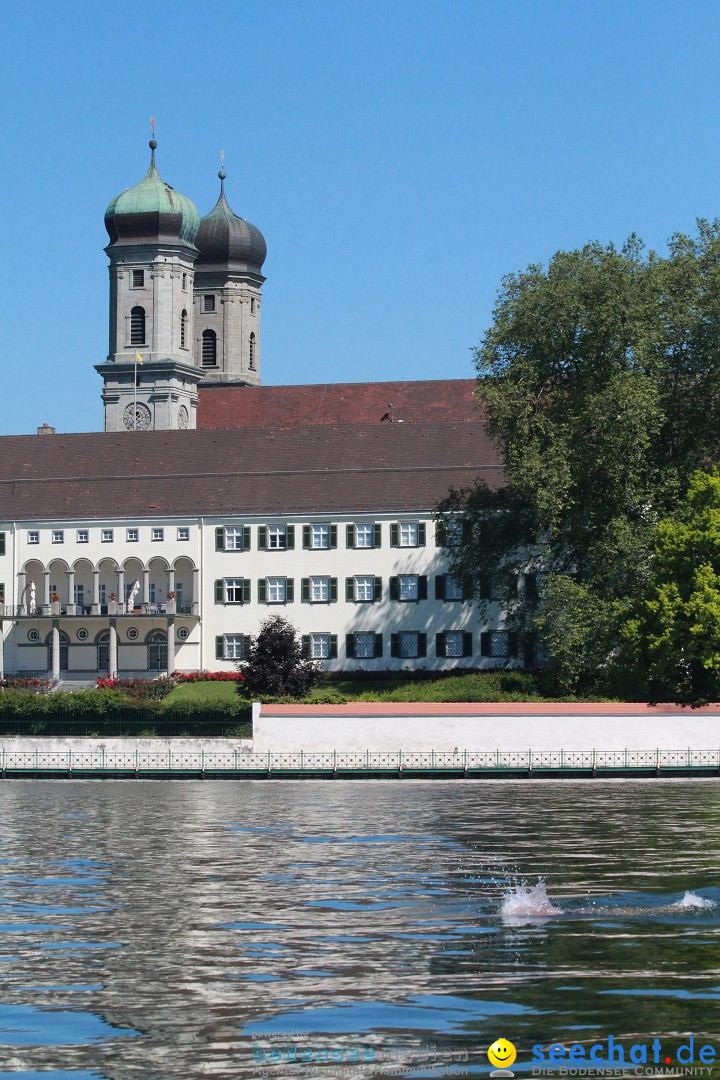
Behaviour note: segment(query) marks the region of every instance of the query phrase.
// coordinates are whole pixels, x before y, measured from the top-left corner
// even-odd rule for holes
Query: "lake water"
[[[449,1075],[488,1075],[487,1045],[502,1036],[517,1045],[516,1076],[531,1075],[531,1045],[575,1041],[587,1046],[611,1035],[628,1045],[658,1036],[671,1051],[689,1035],[717,1046],[720,1023],[720,785],[717,781],[447,782],[13,781],[0,784],[0,1073],[45,1080],[283,1076],[372,1077],[439,1066]],[[271,1057],[291,1055],[303,1051],[335,1051],[328,1064],[275,1063]],[[537,881],[545,878],[549,906]]]

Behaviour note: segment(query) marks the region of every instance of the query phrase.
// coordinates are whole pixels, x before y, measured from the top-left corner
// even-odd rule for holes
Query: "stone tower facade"
[[[194,362],[193,303],[194,265],[198,252],[194,242],[200,224],[198,212],[193,202],[170,187],[158,174],[155,162],[156,141],[151,139],[151,166],[142,182],[113,199],[104,216],[110,242],[105,250],[109,257],[110,287],[109,354],[105,363],[96,366],[104,381],[105,431],[192,428],[196,426],[197,385],[204,375]]]
[[[224,191],[225,171],[221,169],[219,175],[221,186],[218,202],[211,212],[201,220],[195,243],[199,251],[195,267],[194,313],[195,329],[195,362],[204,374],[203,385],[260,385],[260,324],[261,288],[265,279],[261,271],[266,254],[265,239],[256,227],[234,214],[227,202]]]

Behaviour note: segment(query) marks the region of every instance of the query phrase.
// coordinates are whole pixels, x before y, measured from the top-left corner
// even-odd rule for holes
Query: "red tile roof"
[[[475,379],[444,380],[246,387],[238,386],[200,386],[197,413],[197,428],[282,427],[346,423],[372,424],[381,422],[384,416],[391,414],[394,422],[472,420],[478,417],[474,395]]]
[[[471,420],[406,422],[235,428],[218,430],[135,432],[0,437],[0,520],[71,519],[212,514],[311,514],[328,516],[345,512],[393,512],[431,510],[452,486],[463,487],[482,477],[492,488],[501,485],[504,473],[496,447],[478,416]],[[240,391],[254,396],[255,388]]]

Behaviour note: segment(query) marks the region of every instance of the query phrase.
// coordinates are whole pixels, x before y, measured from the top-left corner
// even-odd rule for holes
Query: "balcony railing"
[[[126,612],[123,605],[113,602],[96,605],[88,604],[67,604],[60,602],[54,602],[47,605],[23,605],[0,604],[0,617],[11,618],[83,617],[117,615],[128,617],[157,616],[176,614],[191,617],[200,617],[200,602],[187,603],[174,601],[167,601],[163,603],[151,603],[136,605],[130,613]]]

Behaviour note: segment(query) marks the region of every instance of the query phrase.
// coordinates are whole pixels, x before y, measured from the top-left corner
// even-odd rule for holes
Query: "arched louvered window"
[[[186,341],[187,319],[187,311],[183,308],[180,319],[180,347],[184,349],[187,347]]]
[[[145,332],[146,318],[145,311],[140,305],[132,308],[130,315],[130,345],[145,345]]]
[[[205,329],[202,334],[202,367],[214,367],[217,363],[217,338],[215,332],[210,329]]]
[[[251,332],[249,340],[249,368],[255,370],[256,348],[255,332]]]

